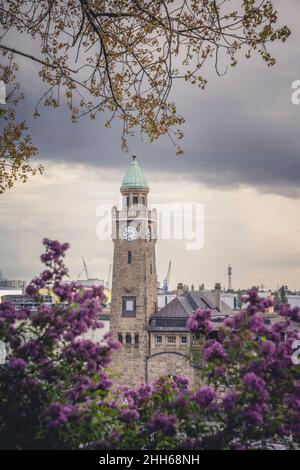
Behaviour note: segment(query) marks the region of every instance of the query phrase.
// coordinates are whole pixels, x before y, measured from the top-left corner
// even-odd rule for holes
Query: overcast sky
[[[232,264],[234,288],[262,284],[271,288],[284,284],[300,290],[300,107],[291,103],[291,83],[300,78],[300,1],[286,0],[277,3],[281,22],[292,28],[292,36],[286,44],[275,45],[271,51],[277,56],[277,65],[270,69],[259,59],[242,62],[223,77],[216,77],[213,70],[206,70],[208,85],[205,92],[181,82],[172,92],[179,110],[186,118],[183,157],[176,157],[174,148],[166,137],[152,144],[141,142],[138,136],[130,141],[130,154],[136,153],[150,185],[150,199],[153,204],[181,202],[192,202],[205,205],[205,237],[203,249],[196,252],[186,251],[184,241],[157,241],[157,265],[159,281],[165,276],[169,260],[172,259],[171,287],[180,282],[198,285],[203,282],[210,288],[218,281],[227,286],[227,265]],[[36,74],[36,69],[30,61],[22,63],[20,78],[27,97],[21,113],[29,121],[34,141],[39,149],[39,159],[45,166],[45,174],[31,178],[29,183],[17,185],[0,197],[0,268],[8,278],[30,278],[40,270],[39,256],[42,237],[47,236],[72,243],[68,261],[72,277],[76,278],[82,269],[81,258],[84,254],[91,275],[106,278],[109,266],[112,261],[112,242],[98,240],[96,236],[96,208],[103,202],[117,204],[120,184],[131,158],[120,150],[120,130],[117,124],[108,130],[103,128],[104,118],[80,120],[78,124],[72,124],[67,111],[62,106],[59,110],[45,109],[38,120],[31,120],[33,108],[41,90]]]

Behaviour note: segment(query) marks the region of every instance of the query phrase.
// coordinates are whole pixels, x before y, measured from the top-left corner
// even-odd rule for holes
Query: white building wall
[[[158,310],[159,310],[165,306],[165,295],[163,294],[158,294],[157,298],[158,306]],[[167,294],[167,303],[168,303],[176,297],[176,294]]]
[[[2,296],[9,295],[22,295],[22,289],[20,288],[0,288],[0,303],[1,301]]]
[[[288,295],[287,298],[288,303],[292,308],[296,307],[300,307],[300,295]]]

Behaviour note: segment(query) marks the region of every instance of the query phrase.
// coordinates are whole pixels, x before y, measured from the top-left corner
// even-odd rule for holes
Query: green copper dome
[[[148,190],[149,190],[149,187],[146,179],[141,169],[137,160],[136,156],[134,155],[131,163],[125,175],[122,183],[121,190],[139,189]]]

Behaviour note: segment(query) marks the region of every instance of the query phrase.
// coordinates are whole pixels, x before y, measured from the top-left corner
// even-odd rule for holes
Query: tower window
[[[138,194],[134,194],[133,197],[133,204],[136,205],[138,204]]]
[[[118,341],[121,343],[123,343],[123,337],[121,333],[119,333],[118,336]]]
[[[126,203],[128,209],[130,205],[130,198],[128,194],[126,197]]]
[[[139,344],[139,335],[137,334],[135,334],[135,343],[136,345]]]
[[[182,344],[186,344],[187,342],[187,336],[181,336],[181,342]]]
[[[126,334],[126,344],[131,344],[132,340],[131,335],[130,334]]]
[[[161,344],[162,342],[162,336],[158,335],[157,337],[156,335],[156,342],[157,344]]]
[[[131,317],[135,317],[136,315],[136,297],[123,297],[122,300],[122,315],[124,316]]]
[[[150,273],[152,276],[152,264],[150,264]]]
[[[142,196],[142,205],[146,206],[145,205],[145,196]]]
[[[131,264],[132,262],[132,252],[130,251],[128,251],[128,264]]]

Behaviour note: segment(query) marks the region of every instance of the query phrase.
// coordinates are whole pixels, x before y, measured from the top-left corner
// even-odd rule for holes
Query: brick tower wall
[[[122,348],[114,353],[111,369],[113,376],[118,383],[122,384],[135,385],[146,382],[146,359],[149,354],[148,326],[150,317],[155,311],[157,306],[156,266],[155,259],[155,240],[138,239],[131,242],[120,238],[118,234],[122,232],[122,211],[115,211],[116,220],[114,248],[111,313],[111,320],[110,329],[116,339],[120,333],[123,338]],[[136,298],[136,317],[122,316],[122,297],[131,296]],[[132,338],[132,344],[126,344],[126,334],[130,334]],[[131,251],[131,264],[128,263],[128,251]],[[136,334],[139,338],[138,344],[134,344]],[[148,211],[150,218],[152,214]]]

